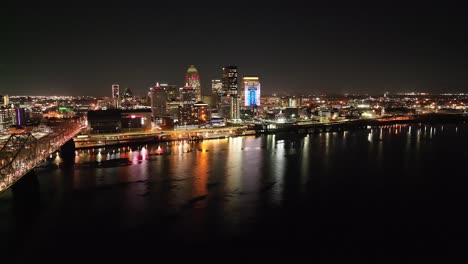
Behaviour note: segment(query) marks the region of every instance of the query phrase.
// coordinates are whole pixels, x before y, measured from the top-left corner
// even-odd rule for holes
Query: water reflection
[[[257,137],[242,137],[205,141],[199,143],[177,142],[149,145],[117,147],[113,148],[77,150],[73,165],[66,168],[66,161],[54,155],[48,161],[52,166],[39,170],[40,199],[48,213],[39,212],[36,217],[44,217],[43,222],[69,227],[84,223],[94,224],[103,222],[124,228],[140,228],[153,231],[163,229],[171,235],[176,234],[188,239],[194,239],[209,232],[231,232],[244,231],[264,219],[275,218],[270,214],[273,208],[292,208],[304,199],[318,218],[323,217],[322,212],[333,214],[328,219],[334,218],[333,212],[357,212],[384,210],[380,207],[393,202],[394,212],[408,201],[401,197],[415,191],[414,196],[421,195],[418,191],[439,180],[438,174],[448,177],[452,174],[439,173],[447,169],[432,161],[434,157],[446,157],[461,163],[461,156],[450,155],[454,145],[461,146],[466,143],[466,126],[445,126],[445,133],[440,133],[442,127],[412,124],[380,127],[369,130],[348,131],[340,133],[311,134],[304,137],[278,137],[274,135],[265,135]],[[67,208],[70,218],[63,217],[62,208]],[[427,176],[431,170],[437,171],[438,175]],[[418,188],[408,187],[411,180]],[[288,227],[294,226],[296,222],[290,221]]]

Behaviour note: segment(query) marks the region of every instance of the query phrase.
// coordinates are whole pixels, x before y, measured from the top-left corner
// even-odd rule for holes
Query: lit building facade
[[[8,106],[9,106],[10,102],[9,99],[9,95],[5,94],[7,95],[3,95],[3,105]]]
[[[259,77],[255,76],[245,76],[247,77],[243,77],[244,91],[244,99],[245,103],[244,105],[248,107],[260,106],[261,85],[260,84]]]
[[[90,111],[87,113],[88,127],[88,132],[93,134],[108,133],[134,132],[135,131],[147,131],[151,130],[151,111],[148,109],[139,109],[129,110],[115,109],[106,110]]]
[[[0,131],[6,131],[12,126],[16,124],[15,115],[15,109],[1,107],[0,110]]]
[[[121,107],[126,109],[130,109],[134,107],[135,103],[135,98],[133,95],[133,93],[130,88],[126,88],[124,92],[123,96],[121,96],[122,100],[121,101]]]
[[[238,81],[237,76],[238,78],[237,66],[230,65],[223,68],[222,83],[223,90],[227,93],[227,95],[233,96],[238,94]]]
[[[149,97],[150,97],[153,120],[161,119],[162,117],[166,116],[166,111],[167,95],[165,90],[157,83],[155,87],[150,88]]]
[[[201,90],[200,77],[198,71],[193,64],[188,69],[185,76],[185,82],[193,88],[195,96],[195,101],[201,101]]]
[[[219,95],[217,94],[222,93],[223,84],[221,80],[213,80],[211,81],[212,87],[212,94],[215,95]]]
[[[212,80],[211,83],[211,98],[212,96],[210,103],[209,102],[210,107],[219,109],[219,106],[222,98],[225,94],[223,90],[223,84],[221,80]],[[203,100],[203,101],[209,103],[205,100]]]
[[[229,118],[232,120],[236,120],[240,119],[240,105],[238,95],[238,71],[237,66],[231,65],[223,67],[222,81],[223,89],[229,99],[230,100],[222,100],[223,103],[229,101]],[[221,105],[222,108],[226,109],[226,105]]]
[[[196,98],[195,92],[196,94],[196,92],[193,87],[187,83],[186,84],[181,91],[182,95],[181,94],[182,104],[178,110],[178,121],[179,125],[193,125],[196,123],[196,119],[194,111],[194,106]]]
[[[113,84],[112,87],[112,98],[114,103],[113,103],[115,108],[120,108],[120,89],[118,84]]]
[[[178,100],[179,96],[179,91],[176,85],[166,84],[160,84],[160,85],[166,93],[167,95],[167,100],[172,101]]]
[[[210,121],[211,120],[211,116],[208,105],[209,104],[198,102],[193,105],[194,117],[196,126],[197,125],[203,125]]]

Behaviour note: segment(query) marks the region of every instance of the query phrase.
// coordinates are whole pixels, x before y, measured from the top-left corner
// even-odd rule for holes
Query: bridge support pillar
[[[60,156],[65,159],[73,159],[75,156],[75,144],[73,138],[72,138],[60,147]]]

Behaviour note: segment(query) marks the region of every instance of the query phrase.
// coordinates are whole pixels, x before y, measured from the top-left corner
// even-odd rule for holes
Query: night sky
[[[194,1],[192,6],[180,4],[176,6],[150,6],[138,8],[69,8],[3,9],[0,13],[1,30],[0,57],[0,94],[21,95],[82,95],[111,96],[111,84],[117,82],[124,88],[129,87],[137,95],[144,95],[156,81],[183,86],[186,68],[193,64],[199,69],[203,91],[209,91],[211,79],[220,79],[223,65],[233,64],[238,66],[240,74],[261,76],[263,93],[297,94],[338,93],[360,93],[381,94],[386,91],[395,92],[422,91],[429,92],[468,92],[468,19],[466,6],[430,6],[426,3],[416,6],[381,6],[327,7],[321,6],[307,7],[298,5],[291,7],[272,4],[266,7],[256,7],[236,2],[236,7],[204,7]]]

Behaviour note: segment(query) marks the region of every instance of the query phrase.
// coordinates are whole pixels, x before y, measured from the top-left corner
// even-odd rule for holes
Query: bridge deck
[[[18,180],[45,160],[51,154],[58,150],[60,147],[79,133],[82,127],[81,121],[74,121],[52,128],[41,126],[29,133],[12,134],[7,137],[0,138],[1,145],[0,150],[0,193],[6,190],[10,187]]]

